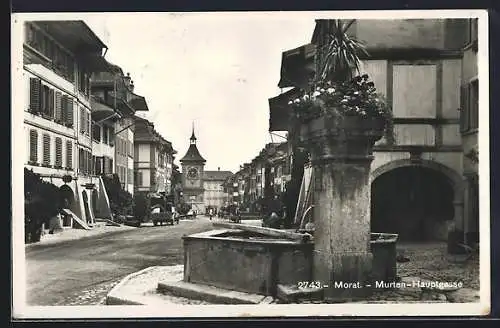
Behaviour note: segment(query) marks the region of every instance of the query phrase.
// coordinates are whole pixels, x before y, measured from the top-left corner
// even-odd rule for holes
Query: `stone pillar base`
[[[323,275],[323,280],[319,275],[316,279],[324,283],[324,299],[333,302],[347,302],[355,300],[361,300],[365,299],[371,295],[373,291],[373,284],[371,275],[373,255],[367,251],[362,253],[343,253],[330,256],[331,266],[323,268],[325,273],[330,272],[330,277]],[[322,264],[327,266],[327,263]]]

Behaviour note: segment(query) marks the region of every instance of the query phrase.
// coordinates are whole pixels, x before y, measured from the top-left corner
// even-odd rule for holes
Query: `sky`
[[[282,92],[277,86],[280,74],[282,52],[309,43],[314,29],[314,17],[252,13],[226,13],[129,13],[113,14],[107,13],[89,15],[83,19],[108,47],[105,58],[130,73],[135,86],[135,93],[145,97],[150,110],[144,116],[154,123],[156,130],[165,138],[170,141],[177,152],[176,162],[186,154],[194,122],[198,148],[206,161],[205,170],[228,170],[236,172],[241,164],[251,161],[268,142],[281,142],[285,139],[269,135],[268,128],[269,110],[268,99]]]

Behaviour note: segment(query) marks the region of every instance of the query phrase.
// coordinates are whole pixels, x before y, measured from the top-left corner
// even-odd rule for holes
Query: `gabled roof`
[[[204,171],[204,180],[221,181],[223,181],[232,176],[233,176],[233,173],[230,171]]]
[[[86,52],[101,53],[103,49],[108,47],[104,43],[90,28],[83,20],[59,20],[57,21],[32,21],[38,26],[56,40],[72,52],[76,54],[80,54]]]

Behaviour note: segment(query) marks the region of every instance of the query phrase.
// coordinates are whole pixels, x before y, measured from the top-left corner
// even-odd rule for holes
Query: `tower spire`
[[[195,144],[197,139],[195,135],[194,128],[194,120],[192,123],[192,134],[190,139],[191,143],[191,144]]]

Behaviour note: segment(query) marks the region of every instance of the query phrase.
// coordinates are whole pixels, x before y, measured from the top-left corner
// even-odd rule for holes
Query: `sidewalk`
[[[54,234],[46,234],[42,236],[40,241],[35,243],[26,244],[25,247],[26,248],[32,247],[38,245],[48,245],[71,240],[77,240],[83,238],[99,235],[114,231],[123,231],[135,229],[137,227],[125,226],[126,225],[118,226],[107,225],[103,222],[99,222],[91,230],[77,229],[66,229],[58,233]]]

